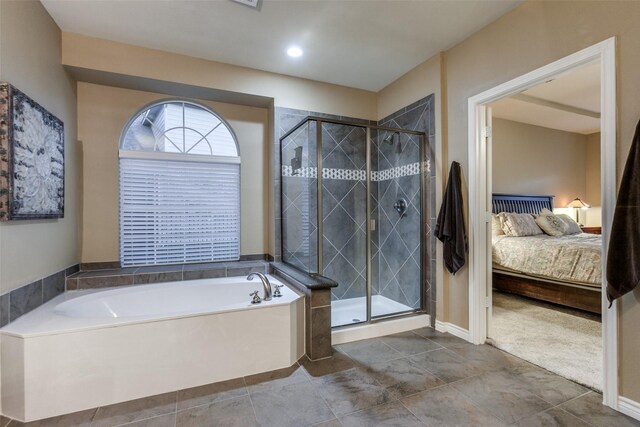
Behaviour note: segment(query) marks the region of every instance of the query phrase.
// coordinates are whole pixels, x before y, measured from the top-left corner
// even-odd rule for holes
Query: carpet
[[[489,343],[509,353],[562,376],[601,392],[602,371],[601,321],[600,316],[518,296],[493,291],[493,302],[492,330]]]

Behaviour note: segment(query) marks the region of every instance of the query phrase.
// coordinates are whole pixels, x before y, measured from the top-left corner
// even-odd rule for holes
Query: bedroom
[[[592,63],[578,68],[516,95],[492,103],[492,220],[492,309],[488,324],[488,335],[495,346],[537,365],[595,389],[601,389],[602,339],[600,310],[601,288],[600,253],[601,249],[600,172],[600,80],[599,63]]]

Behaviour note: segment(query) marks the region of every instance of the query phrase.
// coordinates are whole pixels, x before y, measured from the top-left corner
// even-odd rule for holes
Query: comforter
[[[513,237],[501,235],[492,237],[492,254],[493,264],[519,273],[568,282],[591,285],[600,287],[602,279],[601,262],[601,247],[602,243],[600,235],[582,233],[582,234],[554,237],[546,235],[541,235],[522,237]]]

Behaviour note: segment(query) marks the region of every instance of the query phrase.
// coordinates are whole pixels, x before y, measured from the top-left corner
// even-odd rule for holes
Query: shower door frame
[[[383,126],[364,124],[345,120],[325,118],[311,115],[306,117],[294,126],[279,138],[279,144],[280,178],[282,183],[282,141],[309,122],[316,122],[317,201],[317,265],[316,272],[306,272],[310,274],[323,275],[323,214],[322,139],[322,124],[326,123],[357,127],[365,129],[366,183],[366,226],[367,230],[366,253],[366,320],[345,325],[337,326],[331,329],[347,328],[357,325],[365,325],[387,320],[427,313],[429,304],[425,294],[428,285],[425,270],[430,262],[428,258],[428,240],[425,233],[429,217],[424,215],[428,208],[428,201],[426,195],[428,174],[426,170],[427,158],[427,138],[424,132],[414,131]],[[421,262],[420,271],[420,308],[408,311],[379,316],[372,318],[372,265],[371,194],[371,156],[371,130],[403,133],[419,136],[420,190],[420,258]],[[284,260],[284,248],[283,193],[281,184],[280,199],[280,230],[281,234],[280,251],[284,263],[298,269]]]

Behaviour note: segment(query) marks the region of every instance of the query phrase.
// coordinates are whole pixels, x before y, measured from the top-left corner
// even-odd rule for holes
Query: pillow
[[[563,234],[569,235],[578,234],[582,233],[582,230],[579,224],[572,218],[568,215],[564,214],[559,214],[558,217],[564,221],[567,226],[567,231]]]
[[[496,214],[492,214],[492,235],[494,236],[503,235],[505,234],[502,229],[502,225],[499,216]]]
[[[569,227],[564,221],[564,220],[560,218],[547,209],[543,209],[540,213],[535,219],[536,224],[541,228],[543,232],[551,236],[561,236],[565,234]]]
[[[499,213],[499,215],[502,225],[502,230],[506,235],[516,237],[538,235],[543,233],[534,220],[534,217],[530,214],[506,213]]]

